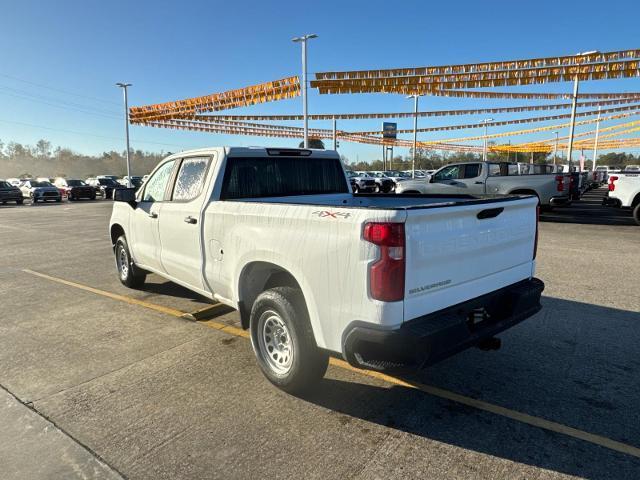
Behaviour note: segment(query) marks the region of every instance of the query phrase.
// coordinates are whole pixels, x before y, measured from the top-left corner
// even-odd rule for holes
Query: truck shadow
[[[640,374],[640,313],[545,297],[543,312],[501,335],[504,346],[500,352],[482,352],[476,349],[466,351],[405,380],[409,383],[416,381],[635,446],[640,448],[640,424],[638,417]],[[368,378],[365,385],[354,375],[350,382],[328,377],[317,390],[307,395],[305,400],[332,410],[341,416],[340,421],[345,424],[357,419],[446,444],[524,464],[590,479],[639,478],[640,459],[562,434],[553,432],[402,386],[387,386]],[[413,448],[386,451],[390,458],[376,459],[381,462],[437,462],[437,459],[401,458],[417,450]],[[412,471],[409,463],[404,472]]]
[[[573,201],[572,206],[562,207],[556,207],[550,212],[541,212],[540,217],[541,222],[599,225],[615,225],[636,226],[630,211],[618,208],[610,207],[602,205],[602,200],[607,191],[605,187],[586,192],[579,201]]]

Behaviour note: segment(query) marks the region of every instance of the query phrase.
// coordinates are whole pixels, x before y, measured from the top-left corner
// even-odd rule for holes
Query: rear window
[[[349,193],[348,187],[339,159],[316,158],[310,157],[272,157],[228,157],[221,197],[223,199],[234,199],[268,197],[341,193]]]

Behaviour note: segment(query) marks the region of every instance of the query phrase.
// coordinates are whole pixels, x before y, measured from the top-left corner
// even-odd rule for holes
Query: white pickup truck
[[[470,162],[466,163],[450,164],[441,168],[427,179],[417,179],[401,181],[396,188],[396,193],[401,194],[421,193],[426,194],[516,194],[534,195],[539,199],[540,205],[544,208],[571,203],[569,192],[570,184],[570,175],[561,173],[554,174],[518,173],[520,168],[517,164],[486,162]]]
[[[608,186],[608,195],[604,198],[603,203],[610,206],[626,208],[630,208],[635,222],[640,226],[640,172],[636,173],[620,173],[610,174]]]
[[[337,152],[320,150],[222,147],[176,153],[161,161],[140,190],[117,190],[109,227],[119,276],[124,286],[142,288],[147,272],[153,272],[198,293],[239,310],[242,327],[248,329],[260,368],[271,382],[289,392],[301,391],[325,375],[330,351],[342,354],[353,366],[388,371],[421,368],[471,346],[498,348],[497,334],[539,311],[543,283],[534,277],[537,242],[537,200],[529,196],[429,195],[410,197],[353,194]]]

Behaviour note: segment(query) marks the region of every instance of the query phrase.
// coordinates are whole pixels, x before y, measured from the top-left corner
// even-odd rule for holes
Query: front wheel
[[[324,376],[328,365],[328,354],[317,347],[309,320],[303,296],[299,289],[288,287],[277,287],[261,293],[255,301],[251,312],[250,321],[251,342],[261,370],[270,382],[286,392],[294,394],[301,393],[313,386]]]
[[[146,277],[146,273],[138,268],[132,261],[125,236],[121,235],[116,242],[115,253],[116,265],[121,283],[130,288],[139,288],[144,284]]]
[[[639,203],[634,207],[633,212],[633,217],[637,225],[640,225],[640,203]]]

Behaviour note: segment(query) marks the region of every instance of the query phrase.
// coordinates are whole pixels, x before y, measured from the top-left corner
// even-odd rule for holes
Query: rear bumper
[[[604,197],[603,196],[602,205],[605,206],[620,208],[621,206],[621,200],[617,198],[609,197],[608,194]]]
[[[549,205],[556,206],[567,205],[571,203],[571,198],[568,194],[563,196],[556,196],[551,198],[549,203],[551,204]]]
[[[519,282],[496,291],[421,317],[405,322],[400,328],[392,330],[383,330],[362,322],[353,322],[343,337],[343,355],[350,364],[356,367],[384,371],[410,371],[428,366],[475,345],[513,326],[538,312],[541,308],[540,298],[545,285],[541,280],[534,278]]]

